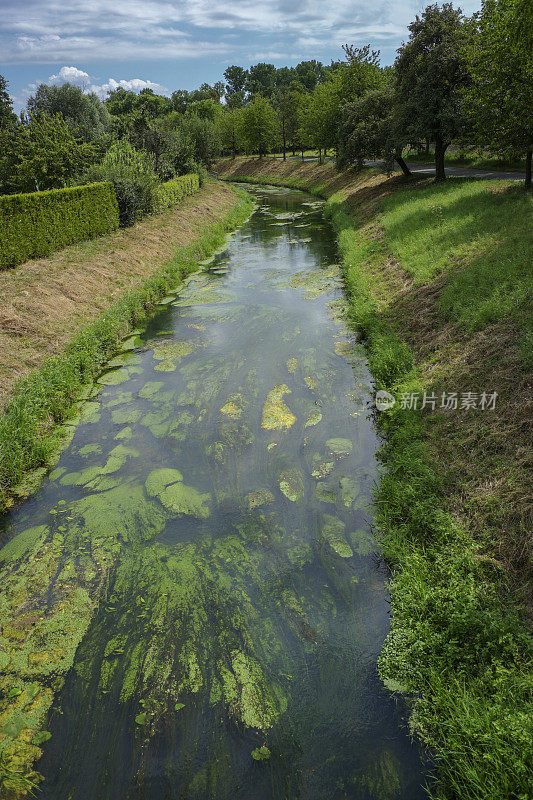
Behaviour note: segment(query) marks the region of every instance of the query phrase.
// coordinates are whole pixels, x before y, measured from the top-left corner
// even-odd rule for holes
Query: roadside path
[[[451,176],[471,178],[496,179],[511,180],[523,182],[525,179],[525,172],[480,169],[471,167],[466,167],[447,165],[445,166],[446,175]],[[413,173],[421,174],[434,175],[435,171],[434,165],[426,163],[412,162],[407,161],[407,165]],[[380,167],[384,166],[384,162],[380,161],[365,160],[365,166],[372,167]],[[318,157],[305,157],[304,161],[317,161]],[[288,156],[291,160],[302,161],[300,157]],[[336,159],[329,157],[324,160],[333,163]]]

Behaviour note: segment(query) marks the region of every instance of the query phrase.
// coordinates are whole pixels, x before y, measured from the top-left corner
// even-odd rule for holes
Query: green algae
[[[322,414],[319,412],[312,412],[308,417],[304,425],[304,428],[316,426],[322,419]]]
[[[280,474],[279,486],[281,491],[287,498],[293,502],[296,502],[304,496],[305,488],[303,473],[297,467],[292,467],[282,471]]]
[[[132,436],[133,432],[131,427],[125,427],[114,436],[114,439],[119,441],[124,440],[128,440],[132,438]]]
[[[133,448],[129,448],[119,444],[109,453],[106,463],[102,466],[95,465],[87,468],[76,473],[67,473],[60,478],[60,484],[67,486],[75,485],[78,486],[84,486],[88,484],[99,476],[111,474],[121,469],[129,458],[134,458],[138,456],[139,452]]]
[[[138,393],[139,397],[149,399],[156,397],[165,384],[160,381],[149,381],[140,389]]]
[[[292,391],[284,384],[278,384],[268,393],[263,405],[261,428],[272,430],[278,429],[283,430],[289,429],[296,421],[296,418],[283,401],[284,396]]]
[[[330,451],[333,454],[337,457],[344,457],[348,455],[352,452],[353,446],[352,442],[350,440],[342,438],[331,438],[326,441],[326,446]]]
[[[114,424],[125,425],[129,425],[133,424],[138,420],[141,415],[141,411],[134,409],[129,409],[119,409],[112,411],[111,416]]]
[[[286,365],[288,372],[292,374],[296,372],[298,368],[298,359],[294,358],[290,358],[286,361]]]
[[[365,556],[372,554],[376,549],[376,542],[371,533],[363,528],[358,528],[358,529],[348,534],[349,538],[354,550],[356,551],[358,555]]]
[[[249,509],[251,510],[258,507],[272,503],[275,499],[273,494],[267,489],[260,489],[246,494],[245,500]]]
[[[200,492],[196,489],[183,483],[183,475],[176,469],[162,468],[151,472],[146,481],[145,487],[149,497],[157,497],[164,507],[174,515],[189,515],[205,520],[210,514],[210,494]]]
[[[95,454],[101,454],[102,450],[101,445],[95,443],[86,445],[78,450],[78,453],[83,456],[89,456]]]
[[[353,556],[353,551],[344,533],[346,526],[343,522],[336,517],[325,513],[322,518],[321,530],[321,534],[323,538],[330,546],[335,553],[342,558],[348,558]]]
[[[125,382],[130,379],[130,371],[126,368],[120,368],[106,373],[98,378],[97,383],[104,386],[115,386]]]

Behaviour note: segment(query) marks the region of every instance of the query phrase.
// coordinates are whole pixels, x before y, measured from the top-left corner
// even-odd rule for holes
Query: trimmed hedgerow
[[[116,199],[111,183],[101,182],[82,186],[23,194],[0,196],[0,269],[5,269],[21,263],[31,258],[45,256],[70,244],[108,233],[118,228],[118,208]]]
[[[199,176],[195,173],[190,173],[170,180],[158,186],[155,191],[155,211],[162,211],[177,205],[187,196],[192,194],[199,189]]]

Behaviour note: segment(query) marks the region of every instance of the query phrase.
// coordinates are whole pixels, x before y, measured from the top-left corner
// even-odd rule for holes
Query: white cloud
[[[117,81],[110,77],[107,82],[100,84],[92,84],[88,87],[87,91],[93,92],[99,96],[103,101],[107,96],[108,92],[113,91],[119,88],[123,88],[128,91],[132,91],[138,93],[143,89],[149,88],[158,94],[169,95],[169,90],[157,83],[151,81],[138,78],[129,80],[123,79]]]
[[[85,84],[91,79],[88,73],[73,66],[62,66],[57,75],[51,75],[48,79],[48,83],[61,83],[68,82],[76,84],[78,83]]]

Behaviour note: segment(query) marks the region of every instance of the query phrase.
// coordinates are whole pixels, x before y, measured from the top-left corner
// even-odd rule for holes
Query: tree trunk
[[[232,130],[232,147],[233,159],[237,158],[236,157],[236,143],[235,132],[235,128],[233,125]]]
[[[425,154],[428,155],[429,155],[430,149],[430,140],[431,139],[427,138],[425,140]]]
[[[304,149],[302,148],[301,154],[302,152],[301,158],[303,162],[304,159]]]
[[[435,182],[441,182],[445,180],[446,176],[444,164],[444,158],[447,146],[442,140],[441,136],[437,135],[435,139],[435,167],[436,171],[435,176]]]
[[[527,152],[526,159],[525,187],[527,190],[532,188],[532,158],[533,152],[531,146]]]
[[[321,164],[322,162],[322,151],[320,147],[318,148],[319,154],[318,163]]]
[[[283,117],[282,127],[283,147],[283,161],[286,161],[286,137],[285,124],[285,120]]]
[[[396,153],[395,156],[395,161],[397,162],[405,176],[410,176],[411,172],[406,163],[402,157],[400,153]]]

